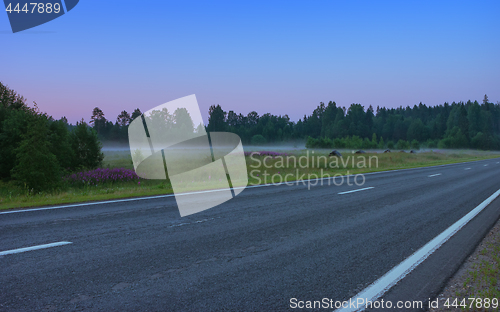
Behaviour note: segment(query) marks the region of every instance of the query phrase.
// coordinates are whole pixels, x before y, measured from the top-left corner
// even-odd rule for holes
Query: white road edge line
[[[35,250],[48,248],[60,246],[70,244],[72,244],[72,242],[61,241],[63,242],[58,242],[47,244],[40,245],[29,247],[21,248],[10,250],[0,252],[0,256],[25,252]]]
[[[500,188],[492,195],[462,218],[448,228],[402,262],[355,296],[346,301],[349,303],[364,300],[363,302],[370,301],[375,301],[402,279],[414,269],[455,234],[471,220],[500,195]],[[339,312],[356,311],[360,311],[365,309],[365,305],[359,307],[354,304],[355,308],[348,307],[334,310]]]
[[[375,187],[369,187],[365,188],[354,190],[343,192],[338,193],[338,195],[346,194],[356,192],[362,191],[370,189],[372,189]]]
[[[5,214],[28,212],[34,211],[49,210],[86,206],[114,203],[144,200],[161,198],[174,197],[174,194],[167,194],[165,195],[161,195],[146,197],[137,197],[125,199],[110,200],[95,202],[88,202],[77,204],[72,204],[59,206],[55,206],[39,208],[16,210],[1,211],[0,215]],[[317,181],[347,177],[347,175],[344,176],[328,177],[304,180],[265,184],[242,187],[237,187],[232,189],[246,189],[273,186],[277,186],[291,183],[299,185],[299,183],[305,184],[307,182]],[[362,174],[365,175],[386,174],[390,173],[404,171],[408,171],[424,169],[458,165],[469,163],[472,162],[460,162],[462,163],[447,164],[434,166],[413,168],[381,171],[365,173]],[[175,194],[178,195],[187,195],[213,192],[224,191],[227,189],[217,189],[213,190]],[[475,162],[486,161],[484,160],[472,161]]]
[[[429,175],[428,177],[440,176],[442,174],[440,173],[438,174]]]

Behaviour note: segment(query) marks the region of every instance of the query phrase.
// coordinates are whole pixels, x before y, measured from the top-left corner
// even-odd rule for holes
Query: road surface
[[[248,188],[235,198],[217,207],[180,219],[174,197],[136,200],[103,204],[17,212],[0,212],[0,256],[0,311],[294,311],[292,301],[349,300],[440,234],[500,189],[500,169],[499,158],[468,163],[368,174],[364,185],[328,185],[328,179],[311,188],[304,184]],[[442,246],[380,298],[386,300],[421,300],[425,305],[435,296],[500,216],[500,198],[497,198]],[[27,251],[17,249],[60,242],[60,245]]]

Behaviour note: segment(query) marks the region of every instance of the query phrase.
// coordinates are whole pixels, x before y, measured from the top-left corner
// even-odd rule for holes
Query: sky
[[[320,102],[334,101],[340,106],[348,106],[352,103],[387,107],[412,106],[421,102],[431,106],[455,101],[482,100],[485,93],[493,103],[500,101],[500,1],[191,1],[155,1],[81,0],[73,10],[50,22],[22,32],[12,33],[6,12],[0,14],[0,81],[26,98],[29,105],[36,100],[39,109],[58,119],[65,115],[72,124],[84,118],[88,122],[94,107],[102,109],[107,119],[113,121],[123,109],[130,113],[136,108],[146,111],[158,105],[194,93],[206,122],[210,105],[219,104],[226,111],[232,110],[246,115],[251,111],[281,115],[288,114],[293,122],[311,113]]]

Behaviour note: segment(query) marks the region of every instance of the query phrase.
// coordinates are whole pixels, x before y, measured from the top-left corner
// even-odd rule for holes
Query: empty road
[[[499,159],[459,164],[368,174],[364,185],[328,185],[328,179],[309,189],[307,185],[284,185],[248,188],[235,198],[219,206],[184,218],[180,217],[173,197],[166,197],[38,210],[17,211],[0,211],[0,311],[296,311],[291,301],[319,301],[325,298],[341,301],[352,298],[428,243],[500,189],[500,168]],[[497,198],[410,273],[380,298],[387,300],[421,300],[425,304],[435,296],[500,216],[500,198]],[[18,250],[34,246],[34,250]],[[423,310],[417,308],[404,311]]]

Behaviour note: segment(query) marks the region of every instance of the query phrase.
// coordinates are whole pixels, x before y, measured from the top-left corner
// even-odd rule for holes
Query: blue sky
[[[395,107],[419,104],[435,105],[454,101],[481,100],[486,93],[492,102],[500,101],[500,1],[463,2],[459,1],[371,1],[285,1],[281,2],[261,1],[102,1],[82,0],[75,8],[62,17],[32,29],[12,34],[6,13],[0,15],[0,80],[57,119],[65,115],[73,123],[83,118],[88,121],[94,107],[101,107],[106,118],[114,121],[121,110],[131,112],[137,107],[144,111],[171,100],[195,93],[205,120],[210,104],[220,104],[224,109],[246,114],[254,109],[259,113],[288,114],[294,121],[309,113],[321,102],[336,101],[341,107],[356,103],[364,105]]]

